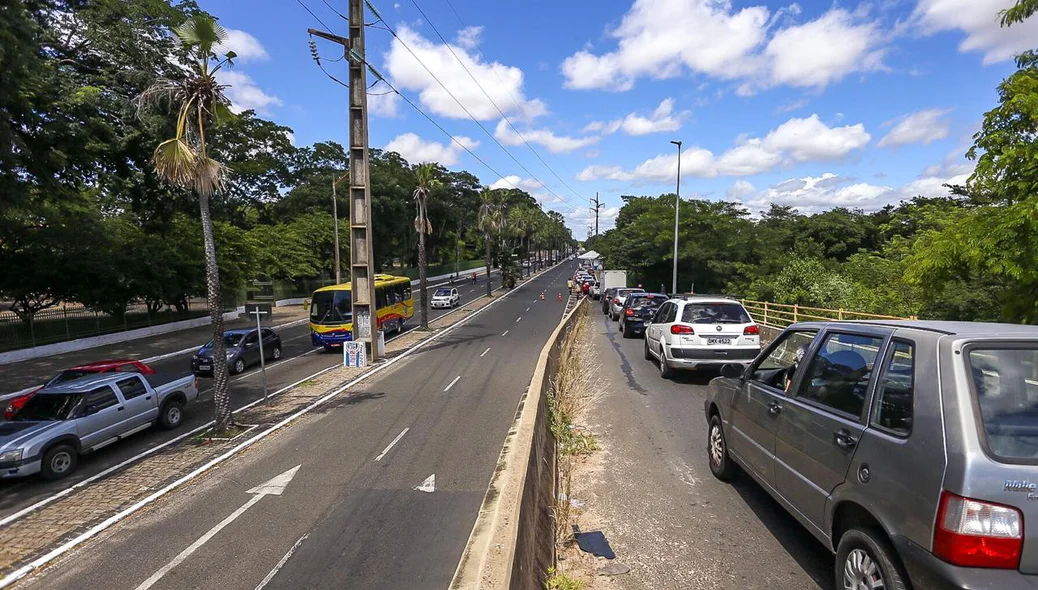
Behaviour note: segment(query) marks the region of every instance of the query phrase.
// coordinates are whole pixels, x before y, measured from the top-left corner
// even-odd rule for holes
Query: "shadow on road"
[[[834,558],[830,552],[760,486],[747,475],[743,473],[737,482],[732,483],[732,487],[783,548],[814,581],[822,588],[831,588],[833,583],[832,567]]]
[[[610,344],[620,358],[621,363],[620,367],[626,379],[628,386],[635,391],[643,395],[648,395],[648,391],[638,383],[634,375],[630,362],[621,348],[619,340],[621,336],[618,331],[611,328],[612,321],[608,316],[604,316],[602,320],[606,335],[610,342]]]
[[[313,410],[317,414],[325,414],[336,409],[348,406],[360,404],[369,401],[382,399],[386,396],[386,392],[360,392],[355,394],[340,396],[325,403]]]

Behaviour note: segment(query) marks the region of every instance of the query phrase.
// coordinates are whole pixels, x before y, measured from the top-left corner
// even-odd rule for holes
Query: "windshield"
[[[434,296],[445,297],[450,296],[452,292],[448,289],[444,288],[440,288],[435,291]]]
[[[989,453],[1000,461],[1013,463],[1022,460],[1038,460],[1038,372],[1038,349],[1022,349],[980,350],[974,349],[969,352],[969,361],[974,393],[980,409],[981,426]]]
[[[658,295],[651,295],[647,296],[643,295],[637,295],[629,297],[629,307],[636,311],[654,311],[660,307],[666,301],[666,297]]]
[[[69,394],[41,394],[33,395],[17,412],[12,419],[18,421],[43,421],[66,420],[72,415],[81,398],[79,394],[67,393]]]
[[[734,324],[751,323],[751,319],[743,307],[737,303],[690,303],[685,305],[682,315],[682,322],[686,323],[701,324],[734,323]]]
[[[334,291],[323,291],[315,293],[311,303],[311,311],[310,322],[317,324],[338,324],[351,321],[352,294],[351,290],[336,290]]]
[[[224,344],[226,348],[239,347],[244,336],[243,334],[225,334],[224,339]],[[212,348],[214,343],[213,340],[209,340],[205,345],[204,348]]]
[[[92,372],[81,370],[73,370],[69,369],[61,372],[46,382],[45,387],[49,387],[55,385],[73,380],[86,375],[93,374]]]

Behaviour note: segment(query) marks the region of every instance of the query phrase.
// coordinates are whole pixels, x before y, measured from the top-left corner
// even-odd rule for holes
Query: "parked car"
[[[599,281],[594,281],[591,286],[590,290],[590,294],[593,300],[598,300],[601,298],[601,290]]]
[[[457,288],[438,288],[433,294],[430,300],[430,308],[452,308],[459,304],[460,300],[460,296]]]
[[[26,476],[38,473],[46,479],[55,480],[68,476],[75,470],[81,455],[94,451],[154,425],[170,429],[182,424],[184,406],[198,398],[197,380],[191,375],[167,381],[156,375],[106,373],[82,377],[41,389],[18,410],[11,421],[0,424],[0,479]]]
[[[40,389],[75,379],[90,374],[114,372],[133,373],[138,373],[146,375],[154,375],[155,371],[146,364],[140,361],[129,359],[106,360],[80,365],[63,370],[51,378],[38,388],[9,399],[5,408],[4,419],[9,421],[16,411],[20,408]]]
[[[601,300],[601,309],[603,314],[609,314],[609,307],[612,301],[616,294],[618,287],[610,287],[605,290],[602,295]]]
[[[943,589],[960,588],[1035,588],[1038,583],[1038,404],[1038,327],[964,322],[872,321],[802,323],[788,327],[750,367],[725,366],[722,378],[712,381],[704,409],[709,423],[708,456],[712,473],[728,481],[742,468],[836,555],[834,571],[837,587]]]
[[[260,362],[259,334],[256,328],[231,330],[224,332],[224,343],[227,361],[231,374],[238,374],[244,372],[247,367]],[[191,360],[191,370],[197,376],[211,376],[213,372],[212,354],[213,350],[213,341],[211,340],[198,350]],[[267,360],[277,360],[281,358],[282,350],[281,338],[271,328],[262,328],[263,342],[263,353]]]
[[[619,316],[622,311],[622,307],[627,295],[634,292],[643,292],[643,290],[639,288],[618,288],[610,301],[608,313],[610,319],[615,321],[619,319]]]
[[[668,299],[665,294],[655,293],[643,293],[635,292],[626,296],[619,318],[619,328],[624,338],[643,337],[645,326],[649,323],[656,312]]]
[[[691,370],[703,368],[719,368],[729,362],[748,363],[757,357],[761,347],[759,328],[739,301],[724,298],[688,296],[669,300],[657,310],[645,332],[644,356],[648,360],[656,359],[659,365],[661,377],[670,378],[676,370]]]

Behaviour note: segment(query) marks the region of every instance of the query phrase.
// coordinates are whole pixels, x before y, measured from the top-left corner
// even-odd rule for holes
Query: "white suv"
[[[750,363],[760,351],[760,329],[739,301],[723,298],[689,296],[669,300],[659,308],[646,329],[644,354],[647,360],[658,359],[661,376],[668,379],[675,370],[717,367],[730,363]]]
[[[434,293],[430,301],[430,308],[452,308],[459,303],[460,298],[458,290],[455,288],[439,288]]]

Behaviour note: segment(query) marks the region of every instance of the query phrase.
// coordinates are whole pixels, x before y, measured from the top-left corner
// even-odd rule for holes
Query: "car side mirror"
[[[746,371],[746,367],[740,364],[734,363],[727,363],[721,367],[721,374],[723,377],[735,379],[745,379]]]
[[[311,304],[311,299],[308,298],[303,300],[302,307],[304,311],[309,311]]]

